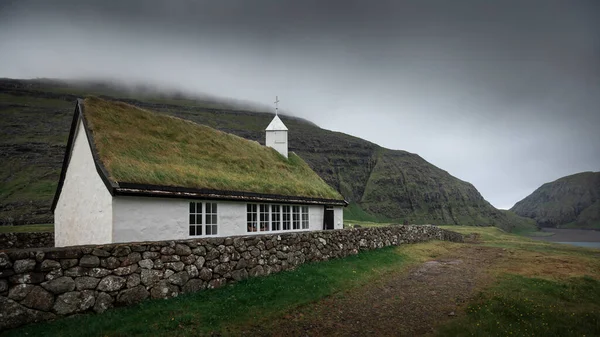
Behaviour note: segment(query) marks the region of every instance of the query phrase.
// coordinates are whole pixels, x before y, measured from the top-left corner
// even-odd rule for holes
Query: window
[[[302,206],[301,220],[302,229],[309,229],[309,221],[308,210],[308,206]]]
[[[271,230],[276,231],[282,230],[281,229],[281,219],[280,208],[282,208],[278,205],[271,205]]]
[[[217,235],[217,203],[205,203],[205,216],[206,222],[205,220],[206,228],[206,235]]]
[[[269,205],[265,204],[260,204],[259,209],[260,207],[260,230],[261,232],[265,231],[269,231]]]
[[[300,207],[298,206],[293,206],[293,219],[292,217],[293,222],[292,222],[294,231],[295,230],[300,229]]]
[[[192,236],[202,235],[202,202],[189,202],[189,235]]]
[[[291,224],[290,211],[290,206],[286,205],[284,205],[283,207],[282,205],[283,221],[283,230],[289,230],[291,229],[290,224]]]
[[[247,204],[247,232],[257,232],[258,229],[257,224],[257,205],[255,204]]]

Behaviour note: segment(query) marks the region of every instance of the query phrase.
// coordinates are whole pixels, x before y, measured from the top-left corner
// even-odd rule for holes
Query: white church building
[[[343,228],[343,208],[348,204],[338,192],[328,185],[299,157],[288,150],[288,130],[277,113],[266,129],[266,146],[189,121],[144,110],[123,103],[107,101],[95,97],[77,101],[58,186],[52,206],[55,223],[55,246],[61,246],[183,239],[265,234],[336,229]]]

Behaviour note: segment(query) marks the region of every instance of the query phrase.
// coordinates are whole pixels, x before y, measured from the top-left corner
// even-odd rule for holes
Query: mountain
[[[600,172],[583,172],[561,178],[555,181],[544,184],[528,196],[514,205],[510,210],[519,215],[534,219],[539,226],[546,227],[600,229]]]
[[[105,82],[69,82],[53,80],[24,80],[0,79],[0,216],[0,222],[17,224],[28,223],[45,223],[53,221],[49,206],[57,184],[76,98],[93,95],[106,99],[118,100],[150,110],[190,120],[264,144],[264,130],[272,118],[272,113],[265,113],[263,107],[251,103],[205,96],[194,96],[178,92],[161,92],[151,87],[127,87]],[[487,202],[471,184],[460,180],[429,163],[419,156],[405,151],[387,149],[365,140],[342,133],[325,130],[306,120],[288,115],[280,116],[289,129],[289,148],[306,161],[319,176],[343,195],[350,204],[345,213],[345,219],[361,220],[464,225],[493,225],[508,230],[534,229],[533,221],[496,209]]]

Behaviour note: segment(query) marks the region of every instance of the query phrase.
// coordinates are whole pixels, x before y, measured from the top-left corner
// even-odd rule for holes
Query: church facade
[[[101,123],[94,121],[92,128],[85,111],[88,107],[86,101],[78,100],[74,114],[59,184],[52,207],[55,219],[55,245],[59,246],[148,241],[281,233],[300,231],[339,229],[343,227],[343,208],[348,204],[336,191],[324,196],[307,193],[266,193],[262,190],[241,190],[206,188],[202,187],[152,184],[145,181],[126,181],[117,179],[118,170],[106,164],[120,158],[103,157],[105,151],[98,151],[94,138],[111,139],[95,133]],[[272,157],[269,147],[288,160],[288,130],[277,114],[266,129],[266,146],[259,150]],[[303,173],[302,178],[321,188],[330,188],[311,170],[312,174]],[[235,138],[237,146],[258,146],[252,142]],[[279,172],[274,168],[272,175],[289,174],[290,170]],[[237,137],[222,133],[214,130],[219,137]],[[280,190],[289,191],[289,186],[282,186]],[[254,173],[248,172],[250,178]]]

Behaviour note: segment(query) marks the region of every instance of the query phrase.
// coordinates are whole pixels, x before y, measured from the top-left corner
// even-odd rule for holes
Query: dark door
[[[329,207],[325,207],[324,214],[324,229],[326,230],[330,230],[334,229],[334,213],[333,208]]]

